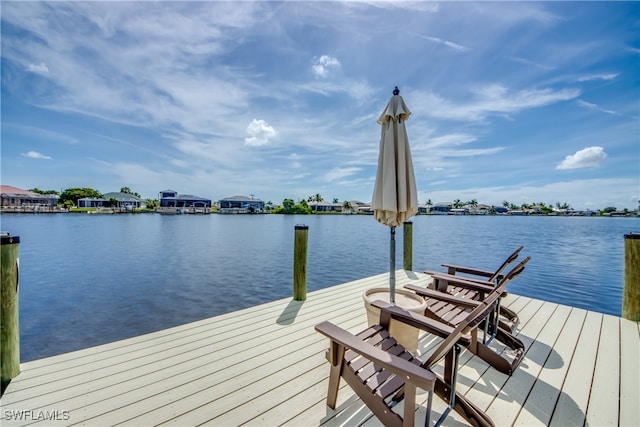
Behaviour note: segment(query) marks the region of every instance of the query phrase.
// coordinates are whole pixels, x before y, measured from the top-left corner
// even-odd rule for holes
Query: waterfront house
[[[353,200],[351,201],[350,202],[352,207],[352,211],[356,213],[373,213],[370,203],[366,203],[358,200]]]
[[[434,205],[430,207],[430,213],[432,214],[445,215],[449,214],[449,212],[452,208],[452,203],[444,202],[439,202]]]
[[[158,211],[161,213],[178,213],[178,209],[182,213],[211,213],[212,200],[193,195],[185,194],[180,194],[173,190],[165,190],[159,192],[159,207]]]
[[[448,215],[466,215],[468,212],[469,211],[465,208],[453,208],[448,211]]]
[[[103,194],[101,198],[84,198],[78,199],[77,206],[79,208],[96,208],[111,207],[124,210],[137,209],[144,207],[145,205],[144,201],[140,198],[134,195],[127,193],[113,192]],[[111,201],[115,201],[115,206],[111,206]]]
[[[219,200],[219,213],[264,213],[265,202],[259,199],[256,199],[252,197],[240,196],[234,196]]]
[[[56,207],[59,197],[53,194],[49,194],[45,195],[7,185],[0,185],[0,193],[1,205],[3,209],[10,209],[23,208],[29,210],[37,210],[42,208],[46,210],[50,210]]]
[[[308,203],[308,204],[312,211],[317,212],[342,212],[343,207],[343,203],[337,203],[329,202],[322,200],[324,201],[312,201]]]
[[[491,206],[480,204],[468,204],[464,206],[467,210],[469,214],[476,215],[486,215],[490,213],[491,211]]]

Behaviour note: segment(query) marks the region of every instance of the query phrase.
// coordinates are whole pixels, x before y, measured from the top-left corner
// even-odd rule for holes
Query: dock
[[[308,293],[306,301],[279,300],[157,332],[21,364],[21,374],[12,380],[1,400],[1,426],[112,425],[139,426],[166,425],[257,426],[382,425],[343,382],[336,411],[330,410],[325,405],[329,367],[324,355],[329,341],[313,329],[318,322],[329,320],[353,332],[359,332],[367,325],[362,296],[363,290],[387,285],[389,273],[385,273]],[[638,323],[609,315],[510,294],[503,302],[519,313],[521,321],[516,335],[526,344],[526,355],[513,376],[503,375],[466,350],[461,355],[457,389],[486,412],[498,426],[516,425],[639,426],[640,422],[640,331]],[[408,283],[427,285],[431,277],[421,273],[399,270],[396,275],[398,289]],[[438,343],[438,339],[426,334],[421,337],[419,348],[422,353]],[[444,426],[466,425],[455,413],[445,420]],[[434,397],[434,414],[442,413],[445,404]],[[494,343],[496,351],[506,351]]]

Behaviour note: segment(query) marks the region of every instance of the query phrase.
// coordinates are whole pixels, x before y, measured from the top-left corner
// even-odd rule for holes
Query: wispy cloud
[[[548,71],[553,70],[555,67],[543,64],[524,58],[516,56],[511,56],[510,59],[514,61],[525,65],[534,67],[541,70]]]
[[[620,115],[620,114],[614,111],[603,108],[595,104],[584,101],[584,100],[579,99],[575,101],[580,105],[589,109],[590,109],[614,115]]]
[[[419,98],[424,109],[430,116],[445,119],[467,121],[481,121],[492,115],[512,114],[523,110],[540,107],[573,99],[581,95],[581,90],[576,88],[552,89],[538,89],[530,88],[512,91],[500,84],[492,84],[478,87],[472,91],[473,96],[459,101],[447,99],[440,95],[433,92],[425,92],[420,94]]]
[[[608,73],[606,74],[596,74],[583,76],[578,78],[577,81],[580,82],[584,82],[596,80],[604,80],[606,81],[613,80],[619,75],[615,73]]]
[[[52,158],[39,152],[35,151],[29,151],[25,153],[22,153],[23,156],[34,159],[44,159],[48,160]]]
[[[561,170],[575,169],[591,167],[597,167],[607,156],[602,147],[595,146],[593,147],[587,147],[571,155],[567,155],[565,159],[555,168]]]
[[[324,174],[324,180],[330,182],[336,181],[353,175],[359,172],[362,168],[354,167],[347,167],[345,168],[336,168],[331,170]]]
[[[49,73],[49,70],[47,66],[44,62],[39,63],[41,64],[29,64],[26,69],[28,71],[41,74]]]
[[[417,36],[434,43],[438,44],[460,51],[468,51],[469,47],[447,40],[444,40],[440,38],[431,36],[428,36],[417,34]]]

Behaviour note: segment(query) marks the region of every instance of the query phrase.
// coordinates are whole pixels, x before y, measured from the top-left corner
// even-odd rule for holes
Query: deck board
[[[581,329],[587,312],[561,305],[559,313],[563,313],[563,317],[558,318],[554,323],[561,323],[562,329],[558,337],[554,343],[541,371],[537,377],[534,385],[514,424],[522,426],[549,425],[566,373],[577,342],[577,332]],[[565,319],[564,315],[565,310],[570,310]]]
[[[550,425],[566,426],[575,425],[583,425],[588,404],[589,395],[591,389],[599,339],[602,323],[602,315],[598,313],[588,312],[581,330],[577,344],[570,362],[569,367]]]
[[[621,319],[620,326],[620,370],[621,374],[620,383],[620,413],[619,422],[621,426],[636,426],[640,425],[640,406],[638,403],[640,400],[640,362],[640,323],[636,322],[632,322]]]
[[[26,425],[128,425],[288,425],[292,426],[323,425],[334,426],[349,425],[380,426],[379,422],[343,382],[339,395],[337,411],[328,410],[325,403],[329,367],[324,357],[327,339],[313,330],[313,325],[328,319],[355,333],[367,324],[361,296],[364,289],[389,285],[387,273],[308,293],[305,303],[284,299],[128,339],[22,364],[20,375],[12,381],[1,401],[3,426]],[[639,386],[640,329],[637,322],[510,294],[504,303],[519,313],[521,321],[517,334],[527,347],[521,367],[510,377],[500,373],[466,351],[461,354],[458,389],[492,416],[497,425],[640,425]],[[398,288],[407,283],[426,285],[430,279],[425,274],[397,271]],[[439,338],[424,334],[420,340],[420,350],[424,353],[439,343]],[[68,419],[33,419],[38,416],[50,416],[56,412],[68,411]],[[445,421],[444,426],[460,425],[462,419],[456,413]],[[436,398],[433,410],[436,415],[444,411],[444,403]],[[21,411],[29,412],[27,419],[16,420]],[[506,351],[499,343],[491,343],[496,351]],[[418,417],[424,417],[424,408],[418,408]]]

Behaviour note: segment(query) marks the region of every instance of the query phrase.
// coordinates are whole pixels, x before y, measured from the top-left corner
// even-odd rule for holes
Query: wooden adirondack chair
[[[522,273],[531,257],[528,256],[503,277],[499,285],[495,286],[490,282],[481,283],[469,281],[464,284],[466,290],[473,290],[473,293],[460,293],[452,294],[447,286],[450,277],[445,276],[445,284],[440,283],[441,278],[434,274],[437,290],[422,287],[414,285],[405,285],[404,288],[411,290],[424,297],[427,302],[426,316],[455,327],[484,300],[490,296],[497,296],[496,311],[488,316],[483,323],[484,332],[482,341],[478,340],[478,328],[472,332],[469,350],[480,357],[499,371],[509,375],[513,373],[524,355],[525,345],[509,331],[502,328],[497,320],[500,309],[500,298],[509,282]],[[503,357],[487,346],[494,338],[513,350],[513,355],[509,358]],[[457,278],[456,283],[465,282]]]
[[[520,246],[511,254],[507,257],[504,261],[495,271],[491,271],[472,267],[455,265],[446,263],[441,265],[447,268],[446,276],[443,272],[425,271],[425,273],[438,276],[441,286],[447,288],[449,293],[463,297],[477,299],[477,291],[468,285],[466,281],[472,281],[482,283],[490,282],[497,286],[504,277],[502,273],[506,267],[518,258],[519,254],[522,250],[524,246]],[[508,330],[512,333],[516,330],[519,320],[517,313],[507,307],[501,306],[499,313],[501,317],[499,321],[502,328]],[[465,276],[456,275],[458,272]]]
[[[330,338],[330,346],[326,354],[327,360],[331,363],[327,404],[333,410],[336,406],[340,380],[342,377],[366,405],[385,426],[414,426],[417,388],[428,391],[425,426],[430,424],[431,406],[434,392],[449,404],[435,425],[440,425],[452,408],[471,424],[477,426],[494,426],[493,420],[480,409],[456,391],[456,380],[459,354],[462,346],[471,346],[471,334],[486,317],[495,309],[500,294],[494,293],[481,302],[461,321],[453,327],[380,301],[373,304],[381,310],[380,325],[374,325],[355,335],[329,322],[323,322],[315,326],[317,331]],[[391,319],[398,320],[444,338],[440,345],[423,362],[397,342],[388,332]],[[431,369],[444,358],[444,377],[437,376]],[[404,399],[403,415],[396,413],[392,408]]]

